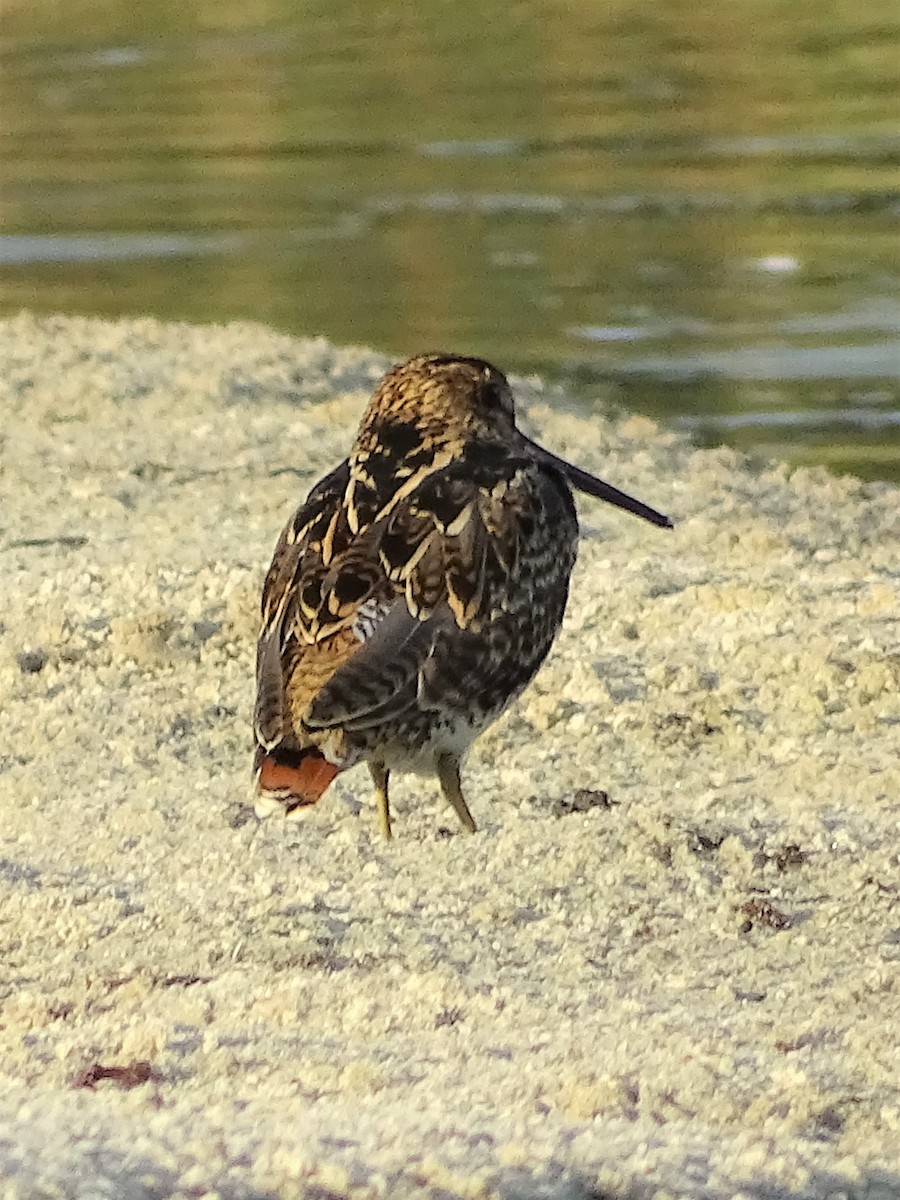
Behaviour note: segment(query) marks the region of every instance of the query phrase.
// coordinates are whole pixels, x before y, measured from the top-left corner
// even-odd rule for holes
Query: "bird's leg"
[[[443,793],[453,808],[465,830],[470,833],[474,833],[477,829],[462,792],[458,761],[453,755],[443,754],[438,757],[436,766],[438,779]]]
[[[382,762],[369,762],[369,768],[376,792],[376,800],[379,828],[381,833],[386,840],[391,840],[392,836],[388,792],[389,771]]]

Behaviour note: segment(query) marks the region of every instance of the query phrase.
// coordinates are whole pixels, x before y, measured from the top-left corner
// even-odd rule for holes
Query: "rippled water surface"
[[[0,29],[0,309],[155,315],[195,321],[253,318],[299,333],[365,343],[399,354],[432,347],[484,354],[510,370],[536,369],[571,382],[586,405],[610,397],[691,429],[697,436],[881,478],[900,478],[900,7],[895,0],[743,0],[576,3],[427,0],[419,4],[245,2],[122,4],[7,0]]]

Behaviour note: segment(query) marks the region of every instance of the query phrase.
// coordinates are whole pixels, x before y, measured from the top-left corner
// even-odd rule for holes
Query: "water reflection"
[[[116,0],[46,0],[38,7],[16,0],[5,7],[0,59],[0,311],[152,312],[169,319],[212,320],[251,317],[292,331],[372,344],[398,354],[434,347],[484,354],[512,370],[538,369],[569,379],[588,404],[610,395],[713,438],[900,479],[900,331],[897,161],[900,157],[900,25],[895,0],[823,6],[815,0],[751,0],[739,6],[673,0],[664,7],[623,0],[563,5],[557,0],[453,6],[434,1],[376,11],[359,0],[315,11],[280,0],[130,6]]]
[[[136,234],[0,235],[0,264],[19,265],[33,263],[85,263],[178,257],[236,253],[245,247],[247,239],[239,235],[159,234],[140,233]]]

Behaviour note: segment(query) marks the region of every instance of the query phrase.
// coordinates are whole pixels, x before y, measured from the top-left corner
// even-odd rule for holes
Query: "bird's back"
[[[282,533],[264,589],[258,668],[257,737],[262,746],[315,744],[343,767],[387,743],[414,759],[444,732],[457,737],[468,725],[473,736],[519,694],[545,657],[563,616],[578,531],[571,493],[561,475],[514,450],[476,442],[447,465],[421,474],[416,486],[372,489],[370,476],[361,485],[349,459],[316,486]]]

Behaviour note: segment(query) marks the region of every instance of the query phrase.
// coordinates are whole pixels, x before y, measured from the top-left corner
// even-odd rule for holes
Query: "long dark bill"
[[[572,486],[587,494],[608,502],[645,520],[661,528],[674,528],[672,520],[667,516],[554,454],[538,444],[526,438],[538,458],[557,469],[565,475]]]

